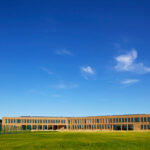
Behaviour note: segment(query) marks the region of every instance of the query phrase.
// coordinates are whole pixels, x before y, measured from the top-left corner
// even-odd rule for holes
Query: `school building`
[[[110,130],[127,130],[125,131],[132,130],[150,130],[150,114],[140,114],[136,115],[124,115],[108,116],[104,116],[74,117],[37,117],[33,116],[11,117],[3,117],[2,120],[2,130],[6,131],[17,130],[29,130],[42,131],[61,130]]]

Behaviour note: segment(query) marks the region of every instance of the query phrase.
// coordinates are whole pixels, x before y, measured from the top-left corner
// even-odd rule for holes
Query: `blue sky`
[[[126,114],[145,113],[150,113],[150,95],[149,91],[150,87],[150,22],[150,1],[146,0],[122,0],[124,1],[116,0],[79,0],[72,1],[66,0],[46,0],[42,1],[38,0],[6,0],[0,2],[0,106],[0,116],[20,116],[24,115],[45,116],[77,116],[110,115]]]

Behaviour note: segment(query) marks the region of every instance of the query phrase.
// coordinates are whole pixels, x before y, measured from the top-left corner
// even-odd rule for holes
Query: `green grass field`
[[[30,132],[26,133],[6,134],[0,134],[0,150],[54,150],[106,150],[150,150],[150,132]]]

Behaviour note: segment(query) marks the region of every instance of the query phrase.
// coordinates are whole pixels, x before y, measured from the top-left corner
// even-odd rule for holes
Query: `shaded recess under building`
[[[29,130],[42,131],[61,130],[125,130],[123,131],[132,130],[150,130],[150,114],[139,114],[137,115],[126,115],[108,116],[104,116],[74,117],[33,117],[29,116],[17,117],[3,117],[2,120],[2,130],[6,131],[17,130]]]

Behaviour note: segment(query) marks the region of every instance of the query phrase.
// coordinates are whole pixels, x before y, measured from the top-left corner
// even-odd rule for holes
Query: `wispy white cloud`
[[[120,83],[127,85],[136,83],[140,81],[139,79],[126,79],[124,80]]]
[[[58,55],[64,55],[73,56],[74,55],[71,51],[64,49],[60,50],[57,50],[56,53]]]
[[[70,83],[72,84],[67,84],[61,83],[56,85],[55,85],[52,87],[59,89],[71,89],[79,87],[78,86],[78,84],[73,83],[75,84]]]
[[[42,70],[50,75],[54,74],[52,73],[54,72],[52,72],[48,69],[45,67],[41,67],[41,71]]]
[[[81,69],[81,75],[86,79],[90,78],[88,77],[90,76],[95,74],[95,73],[91,66],[85,66],[87,67],[83,67],[79,68]]]
[[[81,70],[86,73],[90,74],[94,74],[94,72],[92,68],[93,67],[88,66],[86,67],[81,67]]]
[[[125,71],[137,73],[142,74],[150,72],[150,67],[148,67],[144,66],[144,64],[140,62],[141,63],[136,63],[135,60],[137,59],[138,55],[137,51],[134,49],[131,50],[131,51],[127,53],[116,57],[115,60],[117,61],[117,65],[115,67],[116,70],[119,71]]]

